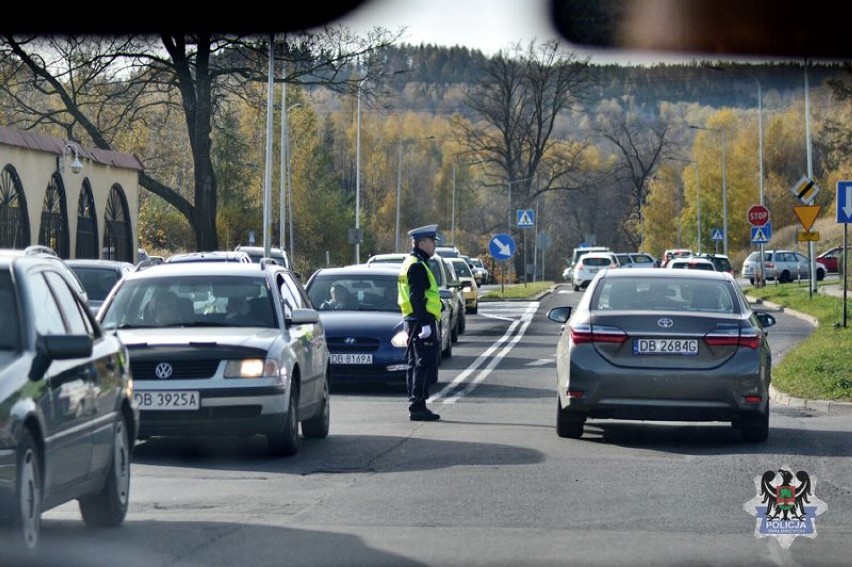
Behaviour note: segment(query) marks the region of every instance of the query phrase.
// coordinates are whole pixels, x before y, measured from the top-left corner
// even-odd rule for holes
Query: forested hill
[[[590,89],[586,95],[590,102],[631,97],[641,104],[655,105],[661,102],[695,103],[715,107],[749,108],[755,106],[758,83],[765,97],[771,93],[781,98],[800,97],[804,84],[804,69],[801,62],[770,63],[755,63],[696,61],[686,64],[660,64],[653,66],[620,66],[612,64],[601,65],[590,60]],[[404,44],[384,49],[378,58],[396,73],[388,86],[393,91],[400,106],[397,110],[432,111],[438,113],[466,112],[463,103],[463,92],[483,78],[489,58],[480,51],[464,47],[418,46]],[[816,87],[840,71],[841,66],[810,63],[808,69],[808,79],[811,86]]]

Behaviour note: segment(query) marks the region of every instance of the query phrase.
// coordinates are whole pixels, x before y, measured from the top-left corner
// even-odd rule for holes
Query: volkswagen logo
[[[344,343],[347,345],[355,345],[357,341],[358,340],[354,337],[347,337],[344,339]]]
[[[158,378],[163,379],[167,379],[172,376],[173,372],[173,368],[171,364],[166,362],[160,362],[155,368],[155,374]]]
[[[672,319],[668,318],[662,318],[657,321],[658,326],[662,328],[669,328],[673,326],[674,325],[674,321]]]

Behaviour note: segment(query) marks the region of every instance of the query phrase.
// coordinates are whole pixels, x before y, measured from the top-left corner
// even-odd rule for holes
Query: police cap
[[[429,237],[437,242],[441,241],[438,235],[438,224],[432,224],[410,230],[408,233],[412,240],[421,240]]]

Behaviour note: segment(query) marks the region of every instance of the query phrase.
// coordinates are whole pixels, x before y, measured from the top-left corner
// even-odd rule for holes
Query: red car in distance
[[[838,273],[842,268],[842,263],[844,254],[843,251],[843,246],[837,246],[826,251],[820,254],[816,257],[816,261],[823,263],[829,273]]]

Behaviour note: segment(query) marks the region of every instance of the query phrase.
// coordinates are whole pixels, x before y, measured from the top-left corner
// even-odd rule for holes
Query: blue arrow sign
[[[517,228],[532,228],[535,224],[535,215],[533,210],[520,210],[520,209],[516,211],[517,217]]]
[[[852,223],[852,181],[838,181],[836,187],[836,201],[837,223],[844,224]]]
[[[492,257],[497,260],[505,260],[510,258],[514,255],[516,248],[515,242],[511,236],[506,234],[498,234],[493,236],[489,244],[489,252]]]
[[[771,238],[771,223],[768,223],[763,226],[757,227],[751,227],[751,239],[753,243],[760,244],[764,244],[768,243]]]
[[[720,228],[713,228],[712,231],[712,240],[715,241],[722,241],[724,238],[723,234],[723,230]]]

